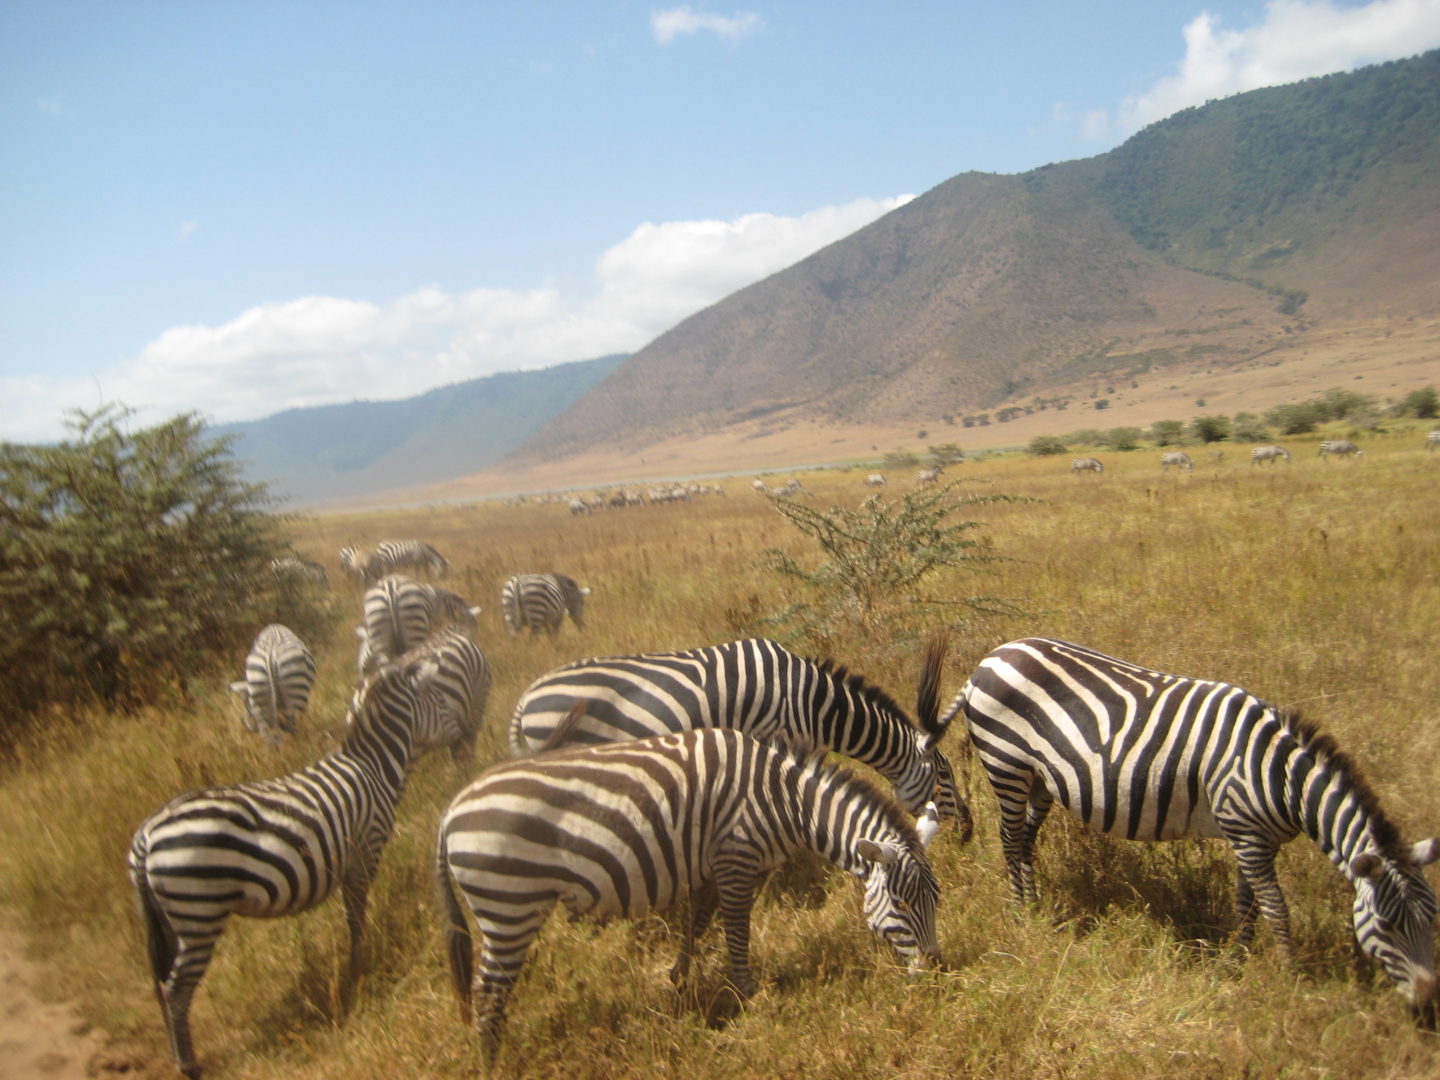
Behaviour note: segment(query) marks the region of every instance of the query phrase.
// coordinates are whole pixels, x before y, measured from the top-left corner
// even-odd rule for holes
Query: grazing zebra
[[[1256,465],[1265,462],[1275,463],[1282,458],[1288,462],[1291,461],[1291,453],[1286,449],[1277,445],[1267,445],[1254,447],[1251,452],[1251,464]]]
[[[1440,447],[1440,430],[1428,432],[1426,439],[1426,447],[1427,451],[1432,451]]]
[[[1357,457],[1362,455],[1363,451],[1358,448],[1352,441],[1344,439],[1322,441],[1319,448],[1319,456],[1328,460],[1329,456],[1334,455]]]
[[[246,659],[244,680],[229,683],[229,690],[243,698],[246,730],[257,731],[273,745],[279,744],[281,731],[294,734],[297,718],[307,710],[316,679],[316,663],[311,651],[299,637],[286,626],[277,623],[268,625],[259,632]]]
[[[567,611],[578,630],[583,628],[584,599],[591,590],[582,588],[569,576],[551,573],[527,573],[511,577],[502,585],[501,601],[505,622],[512,636],[528,628],[533,636],[543,631],[552,636],[557,636]]]
[[[571,516],[589,515],[593,512],[591,506],[579,498],[572,497],[568,499],[567,504]]]
[[[1099,460],[1093,457],[1083,457],[1072,459],[1071,469],[1072,473],[1083,471],[1092,471],[1098,474],[1103,472],[1103,465]]]
[[[709,647],[582,660],[559,667],[533,682],[521,695],[511,719],[509,742],[513,756],[530,753],[549,742],[592,744],[626,740],[695,728],[730,727],[763,739],[778,735],[798,738],[859,760],[887,777],[902,805],[914,813],[932,799],[938,802],[942,816],[957,818],[961,839],[969,839],[970,813],[956,790],[950,763],[938,747],[947,729],[937,723],[939,685],[947,641],[938,635],[925,648],[917,696],[917,726],[884,691],[830,661],[800,658],[770,639],[746,639]],[[558,739],[554,735],[578,700],[587,702],[585,715]]]
[[[884,475],[879,473],[872,473],[867,476],[864,482],[866,486],[873,487],[883,487],[887,486],[887,481]]]
[[[448,627],[406,652],[400,659],[401,664],[414,666],[428,660],[434,664],[436,669],[432,684],[440,700],[442,709],[441,721],[450,735],[446,742],[452,759],[468,774],[473,763],[475,738],[483,723],[492,681],[491,669],[477,644],[461,629]]]
[[[1432,942],[1437,900],[1419,867],[1440,856],[1440,838],[1405,847],[1371,791],[1330,738],[1234,685],[1155,672],[1061,640],[1027,638],[1001,646],[982,661],[948,711],[963,710],[970,734],[1000,804],[1001,832],[1012,896],[1018,902],[1036,898],[1032,854],[1036,836],[1054,800],[1099,832],[1143,841],[1223,836],[1237,855],[1237,939],[1247,944],[1253,933],[1257,899],[1284,954],[1290,951],[1289,917],[1274,867],[1279,846],[1304,832],[1354,884],[1353,926],[1360,949],[1377,960],[1413,1006],[1433,1010],[1436,988]]]
[[[280,582],[305,582],[323,585],[328,582],[327,572],[321,564],[296,557],[285,557],[272,560],[269,568],[275,579]]]
[[[387,575],[404,569],[414,572],[426,572],[442,579],[448,574],[449,562],[432,546],[419,540],[409,539],[405,540],[385,540],[380,542],[365,563],[365,578],[367,582],[374,582]]]
[[[368,584],[366,573],[366,566],[369,556],[354,546],[346,546],[339,549],[339,560],[342,570],[359,584]]]
[[[730,983],[745,997],[757,988],[749,966],[750,912],[763,875],[796,851],[808,849],[863,880],[866,924],[914,968],[938,960],[935,920],[939,889],[923,849],[935,826],[930,818],[918,830],[895,801],[822,753],[768,744],[733,729],[705,729],[528,758],[494,766],[454,798],[440,825],[435,868],[447,914],[447,942],[452,976],[463,1019],[470,1020],[473,995],[481,999],[473,1017],[485,1057],[493,1064],[503,1030],[507,999],[543,922],[558,903],[574,915],[635,917],[667,908],[693,894],[687,927],[671,978],[678,986],[687,979],[694,944],[719,910],[728,948]],[[481,936],[481,959],[475,972],[467,907]]]
[[[362,676],[423,642],[442,619],[459,622],[473,628],[481,608],[470,606],[458,595],[445,589],[398,575],[387,575],[365,592],[363,601],[364,625],[356,630],[361,642],[358,666]]]
[[[1162,473],[1167,472],[1170,467],[1184,468],[1188,471],[1193,471],[1193,463],[1188,453],[1181,451],[1172,451],[1161,454]]]
[[[768,494],[774,498],[790,498],[796,495],[802,490],[801,482],[796,478],[792,477],[784,485],[768,488]]]
[[[338,888],[344,900],[350,939],[349,966],[342,987],[342,1002],[347,1008],[365,959],[364,927],[368,890],[393,827],[395,811],[411,761],[425,747],[444,741],[438,697],[430,688],[435,666],[428,662],[415,666],[390,665],[372,677],[352,698],[342,747],[311,766],[284,777],[189,792],[171,801],[138,827],[129,852],[128,866],[141,914],[156,992],[176,1062],[185,1076],[199,1076],[189,1028],[190,1003],[230,915],[268,918],[294,914],[321,904]]]
[[[917,486],[924,486],[936,483],[938,478],[944,471],[942,466],[937,464],[932,466],[920,469],[916,473],[915,481]]]
[[[751,483],[752,488],[759,493],[764,494],[769,490],[763,479],[755,478]]]

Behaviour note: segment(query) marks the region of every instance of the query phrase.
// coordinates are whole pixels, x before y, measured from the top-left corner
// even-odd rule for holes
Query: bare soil
[[[1236,364],[1173,366],[1134,375],[1101,375],[1076,384],[1031,391],[1011,404],[1022,405],[1035,397],[1072,397],[1066,410],[1047,409],[1007,422],[965,428],[959,416],[946,423],[940,405],[928,416],[852,426],[783,413],[709,433],[672,439],[639,449],[599,448],[569,460],[521,467],[497,467],[442,483],[350,501],[339,509],[488,498],[531,492],[594,488],[686,478],[799,470],[809,466],[880,460],[888,452],[924,452],[928,446],[955,443],[967,452],[1025,446],[1036,435],[1064,435],[1083,428],[1148,427],[1152,422],[1266,410],[1280,404],[1305,401],[1334,387],[1374,396],[1382,403],[1428,385],[1440,385],[1440,319],[1381,316],[1297,333],[1286,345]]]

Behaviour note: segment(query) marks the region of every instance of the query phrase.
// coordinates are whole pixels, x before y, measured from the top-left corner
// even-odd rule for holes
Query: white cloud
[[[760,16],[752,12],[742,12],[732,16],[724,16],[697,11],[687,5],[681,7],[651,12],[651,30],[656,42],[666,46],[678,37],[707,32],[735,41],[755,33],[763,28],[764,23]]]
[[[1098,140],[1132,133],[1183,108],[1257,88],[1285,84],[1308,78],[1417,54],[1440,45],[1440,0],[1377,0],[1359,7],[1337,5],[1329,0],[1274,0],[1266,6],[1263,21],[1245,30],[1225,29],[1220,18],[1204,11],[1184,27],[1185,54],[1177,69],[1142,93],[1125,99],[1113,117],[1104,112],[1085,114],[1085,137]]]
[[[182,243],[186,243],[192,239],[199,227],[198,221],[192,219],[184,221],[176,228],[175,233],[176,240]]]
[[[105,401],[122,401],[148,423],[191,409],[216,422],[255,419],[289,408],[364,399],[407,398],[439,385],[504,371],[532,369],[638,349],[687,316],[857,230],[913,197],[907,195],[884,199],[864,199],[791,217],[756,212],[733,219],[643,224],[599,257],[588,296],[570,298],[549,287],[527,290],[477,289],[457,294],[426,286],[386,304],[318,296],[256,306],[220,326],[183,325],[165,331],[131,360],[95,379],[59,381],[39,376],[0,379],[0,395],[13,404],[0,415],[0,438],[29,441],[59,437],[62,412],[77,405],[92,409]]]

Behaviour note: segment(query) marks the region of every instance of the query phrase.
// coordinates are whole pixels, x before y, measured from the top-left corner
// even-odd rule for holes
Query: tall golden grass
[[[778,874],[756,910],[753,952],[765,989],[742,1011],[725,1000],[721,941],[708,938],[697,991],[680,1001],[665,978],[678,942],[663,919],[603,925],[552,918],[513,997],[500,1074],[543,1077],[1062,1077],[1433,1077],[1440,1074],[1440,1038],[1413,1029],[1398,996],[1351,962],[1348,884],[1306,839],[1291,843],[1280,860],[1298,947],[1294,966],[1279,961],[1263,926],[1253,955],[1227,945],[1234,862],[1220,844],[1127,845],[1088,834],[1057,811],[1039,839],[1040,910],[1009,908],[991,798],[976,770],[958,761],[963,733],[949,737],[978,822],[969,846],[943,830],[931,854],[943,886],[940,933],[947,969],[909,979],[865,932],[853,881]],[[957,626],[947,667],[947,696],[995,644],[1030,633],[1065,637],[1165,671],[1229,680],[1318,720],[1361,765],[1391,815],[1411,839],[1440,832],[1437,647],[1440,638],[1440,459],[1413,433],[1370,439],[1359,461],[1319,461],[1313,441],[1292,440],[1293,463],[1252,468],[1245,448],[1197,452],[1194,473],[1161,476],[1157,452],[1106,455],[1106,473],[1070,475],[1068,458],[998,457],[948,470],[961,489],[1042,499],[975,508],[999,562],[982,578],[952,570],[926,583],[921,598],[810,641],[790,627],[797,649],[823,650],[912,701],[923,631],[964,612],[932,602],[982,593],[1013,599],[1027,615],[978,618]],[[341,581],[334,556],[341,545],[411,535],[431,541],[452,560],[451,587],[484,606],[477,637],[497,675],[478,761],[503,757],[509,709],[531,679],[576,656],[700,645],[766,630],[793,588],[756,565],[761,550],[778,545],[803,562],[818,556],[743,480],[725,497],[571,517],[563,505],[476,504],[305,519],[296,525],[299,549],[329,566],[346,610],[358,615],[359,590]],[[140,1076],[172,1073],[123,864],[130,834],[144,817],[183,789],[284,773],[332,748],[354,682],[355,641],[348,623],[314,646],[323,672],[306,730],[275,752],[244,732],[222,681],[197,689],[190,708],[60,719],[20,749],[0,785],[0,895],[49,964],[51,992],[80,998],[87,1016],[122,1041],[116,1053]],[[372,965],[351,1016],[339,1023],[336,996],[346,937],[339,902],[280,921],[233,920],[198,995],[193,1017],[198,1055],[211,1077],[448,1077],[472,1073],[478,1053],[450,998],[431,871],[434,826],[462,779],[443,754],[416,765],[371,899]],[[509,639],[499,616],[499,586],[512,572],[565,571],[592,589],[583,632],[567,624],[558,638]],[[862,469],[804,476],[814,504],[854,503],[868,495]],[[910,481],[892,476],[891,499]]]

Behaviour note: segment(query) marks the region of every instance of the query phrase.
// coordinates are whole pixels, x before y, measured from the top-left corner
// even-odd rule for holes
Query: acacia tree
[[[265,621],[313,617],[320,601],[294,611],[295,593],[274,580],[269,561],[289,552],[265,485],[244,482],[227,440],[204,437],[204,423],[190,413],[138,431],[127,431],[128,410],[110,405],[92,413],[76,412],[67,424],[74,437],[53,446],[0,444],[0,672],[0,705],[24,715],[47,704],[95,700],[114,706],[134,706],[154,699],[166,685],[184,687],[186,679],[221,655],[234,657]]]
[[[914,601],[913,588],[939,568],[948,567],[977,571],[1002,559],[984,538],[972,535],[981,522],[954,519],[960,510],[990,503],[1034,500],[1000,494],[974,494],[955,498],[952,486],[914,490],[896,502],[879,495],[868,496],[856,509],[834,506],[821,512],[795,500],[773,499],[776,510],[801,532],[818,543],[825,556],[814,569],[806,569],[780,549],[768,549],[761,557],[767,567],[816,589],[825,602],[828,614],[847,607],[857,613],[861,622],[868,622],[880,606],[903,597]],[[1018,609],[1006,599],[980,596],[946,601],[978,612],[1015,614]]]

